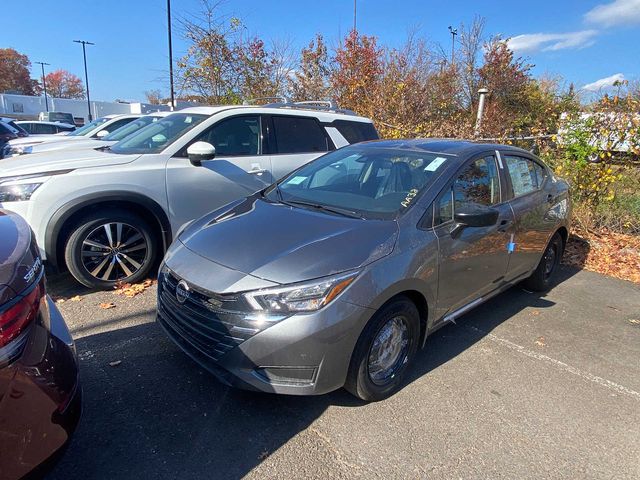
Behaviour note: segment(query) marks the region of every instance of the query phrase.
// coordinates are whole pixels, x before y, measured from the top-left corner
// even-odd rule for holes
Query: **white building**
[[[0,117],[9,117],[20,120],[37,120],[40,113],[47,111],[44,97],[9,94],[0,94]],[[147,113],[170,110],[168,105],[155,105],[137,102],[130,103],[91,101],[91,113],[93,119],[110,114]],[[88,119],[88,108],[86,99],[65,99],[48,97],[48,111],[71,113],[76,120],[76,124],[86,123]],[[183,108],[188,105],[179,105],[178,108]]]

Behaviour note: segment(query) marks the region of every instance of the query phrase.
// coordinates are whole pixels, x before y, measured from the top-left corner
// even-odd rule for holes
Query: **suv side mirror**
[[[97,138],[102,138],[108,135],[109,133],[109,131],[105,130],[101,130],[95,134]]]
[[[202,161],[214,159],[216,154],[215,147],[209,143],[201,141],[194,143],[188,147],[187,151],[187,155],[192,165],[197,166],[202,166]]]
[[[491,207],[476,204],[464,206],[454,213],[454,219],[455,225],[451,231],[452,238],[454,238],[460,234],[465,227],[484,227],[491,226],[496,224],[499,216],[499,212]]]

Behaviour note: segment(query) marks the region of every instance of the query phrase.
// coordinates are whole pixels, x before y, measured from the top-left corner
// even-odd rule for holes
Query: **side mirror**
[[[499,212],[493,208],[475,204],[473,205],[464,206],[454,213],[454,219],[455,225],[451,231],[451,234],[453,238],[457,237],[465,227],[488,227],[496,224],[499,216]]]
[[[202,161],[211,160],[215,158],[215,147],[209,143],[200,141],[194,143],[188,147],[187,152],[188,158],[192,165],[197,166],[202,166]]]
[[[109,131],[105,130],[100,130],[96,135],[97,138],[102,138],[108,135],[109,133]]]

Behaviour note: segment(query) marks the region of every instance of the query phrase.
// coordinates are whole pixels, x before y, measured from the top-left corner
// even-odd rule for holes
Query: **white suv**
[[[275,104],[261,107],[250,106],[195,107],[179,111],[154,122],[112,146],[98,149],[62,150],[29,155],[28,162],[20,158],[0,160],[0,207],[20,213],[33,228],[44,259],[55,268],[67,268],[77,280],[89,287],[109,288],[119,281],[136,282],[146,277],[161,255],[184,225],[212,210],[257,191],[323,153],[356,142],[379,138],[371,120],[334,108],[314,108],[292,104]]]

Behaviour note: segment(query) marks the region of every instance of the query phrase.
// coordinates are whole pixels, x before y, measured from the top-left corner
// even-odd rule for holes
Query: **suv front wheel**
[[[112,288],[119,282],[135,283],[141,281],[148,275],[156,260],[158,249],[156,237],[152,228],[142,217],[122,210],[103,210],[85,216],[75,224],[66,243],[65,250],[65,260],[70,273],[81,283],[89,288],[104,289]]]

